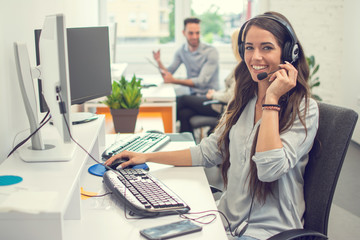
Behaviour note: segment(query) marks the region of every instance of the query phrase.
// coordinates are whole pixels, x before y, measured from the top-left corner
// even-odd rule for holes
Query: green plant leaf
[[[315,94],[312,94],[312,98],[318,101],[322,101],[322,98],[319,96]]]
[[[310,88],[317,87],[320,85],[320,82],[316,82],[312,84],[311,85],[310,87],[312,87]]]
[[[307,62],[309,66],[309,68],[313,68],[313,67],[315,64],[315,57],[312,55],[308,57],[306,57]]]
[[[320,67],[320,65],[316,65],[314,70],[312,71],[312,75],[316,74],[318,71]]]
[[[317,75],[315,78],[315,75],[318,71],[320,67],[320,65],[316,63],[314,55],[312,55],[305,58],[308,64],[310,73],[309,78],[309,85],[311,93],[314,87],[319,87],[320,85],[319,77]],[[322,100],[319,95],[313,94],[312,93],[312,97],[317,100],[320,101]]]
[[[105,101],[102,102],[113,109],[128,109],[139,108],[141,103],[142,96],[141,91],[141,79],[135,77],[135,73],[131,80],[127,81],[123,75],[119,81],[114,81],[112,85],[112,91],[111,95],[107,96]]]

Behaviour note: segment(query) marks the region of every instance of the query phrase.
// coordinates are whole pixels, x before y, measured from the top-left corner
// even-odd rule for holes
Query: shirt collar
[[[199,52],[199,49],[200,51],[203,47],[203,45],[200,41],[198,48],[193,52],[190,53],[195,53]],[[186,42],[184,45],[184,50],[188,52],[190,52],[188,43]]]

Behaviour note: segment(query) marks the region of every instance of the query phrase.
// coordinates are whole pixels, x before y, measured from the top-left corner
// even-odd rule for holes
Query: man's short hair
[[[199,24],[201,20],[195,17],[188,17],[190,18],[186,18],[184,21],[184,29],[185,29],[187,24],[190,23],[194,23]]]

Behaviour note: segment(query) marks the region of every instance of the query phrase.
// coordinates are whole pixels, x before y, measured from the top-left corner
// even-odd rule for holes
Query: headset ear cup
[[[238,48],[239,54],[242,60],[244,61],[244,50],[245,52],[244,46],[243,39],[244,41],[243,37],[243,34],[245,30],[248,23],[249,22],[245,22],[240,29],[238,37]]]
[[[299,57],[299,50],[300,52],[299,48],[299,45],[297,44],[296,43],[292,49],[292,60],[293,62],[297,61],[297,60]]]
[[[242,60],[244,61],[244,44],[242,43],[240,43],[238,47],[239,51],[239,54]]]
[[[292,49],[291,44],[290,42],[286,42],[284,45],[283,51],[282,53],[282,57],[283,61],[285,61],[292,62],[293,58],[292,60]]]

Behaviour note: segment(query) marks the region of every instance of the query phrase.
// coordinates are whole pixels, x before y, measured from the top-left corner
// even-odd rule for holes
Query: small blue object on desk
[[[102,178],[103,174],[108,170],[101,164],[96,164],[89,167],[88,171],[89,173],[97,176],[101,176]],[[144,163],[143,164],[135,165],[129,168],[137,169],[140,169],[149,170],[148,164]]]
[[[9,175],[2,175],[4,176],[0,176],[0,186],[6,186],[15,184],[20,183],[23,179],[23,178],[19,176]]]

